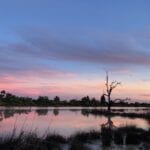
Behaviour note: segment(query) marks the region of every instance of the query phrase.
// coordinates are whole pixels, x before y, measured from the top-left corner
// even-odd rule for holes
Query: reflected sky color
[[[79,98],[87,95],[94,97],[99,98],[105,89],[105,71],[108,70],[112,80],[117,80],[122,82],[122,86],[115,91],[114,98],[124,98],[129,97],[134,100],[144,101],[149,102],[150,98],[150,68],[150,27],[150,22],[149,18],[150,10],[150,4],[149,0],[142,1],[140,0],[127,0],[123,2],[119,0],[108,2],[104,0],[95,0],[94,2],[89,0],[83,1],[78,0],[74,1],[66,0],[61,1],[47,0],[12,0],[1,0],[0,11],[1,24],[0,25],[0,77],[1,81],[0,88],[19,95],[36,97],[39,95],[46,95],[52,98],[58,94],[62,99]]]
[[[64,136],[69,136],[76,133],[76,132],[94,130],[100,131],[101,129],[101,125],[106,123],[108,121],[108,117],[102,116],[87,115],[83,112],[82,112],[80,108],[76,109],[77,108],[65,108],[61,109],[51,108],[45,109],[47,108],[21,108],[18,110],[17,108],[9,109],[2,109],[1,107],[1,117],[0,126],[1,130],[0,131],[0,135],[7,136],[5,135],[11,134],[14,128],[16,128],[16,133],[20,133],[21,130],[28,132],[35,132],[40,136],[42,136],[49,132],[51,133],[55,133],[60,134]],[[116,127],[132,125],[141,128],[145,129],[149,129],[150,125],[147,120],[142,119],[138,118],[132,119],[133,118],[120,117],[116,116],[111,118],[111,119]],[[139,110],[141,109],[140,107]]]

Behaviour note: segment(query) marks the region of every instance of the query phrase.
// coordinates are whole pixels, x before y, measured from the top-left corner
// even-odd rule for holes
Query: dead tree
[[[107,71],[106,74],[106,85],[105,83],[106,87],[106,92],[105,97],[106,95],[108,99],[107,104],[108,102],[108,111],[112,110],[111,109],[111,96],[112,92],[117,86],[121,84],[121,82],[117,82],[116,80],[111,82],[110,84],[109,81],[109,76]]]
[[[127,97],[127,98],[123,99],[119,99],[119,98],[116,99],[112,102],[117,102],[124,103],[130,101],[131,99]]]

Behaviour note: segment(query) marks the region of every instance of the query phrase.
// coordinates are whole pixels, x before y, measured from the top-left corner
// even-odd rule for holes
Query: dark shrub
[[[45,139],[47,142],[55,142],[63,144],[67,143],[67,139],[65,137],[58,135],[54,135],[56,134],[52,135],[47,135]]]
[[[76,135],[71,136],[69,140],[74,140],[84,142],[88,142],[88,141],[100,139],[100,132],[97,132],[93,130],[94,131],[86,132],[81,132],[74,134]]]
[[[114,132],[114,140],[115,144],[117,144],[122,145],[123,143],[123,133],[118,130]]]
[[[71,143],[70,146],[69,150],[89,150],[84,144],[84,143],[77,141],[75,141]]]
[[[105,146],[110,146],[111,145],[113,132],[110,128],[104,127],[101,129],[101,135],[102,145]]]

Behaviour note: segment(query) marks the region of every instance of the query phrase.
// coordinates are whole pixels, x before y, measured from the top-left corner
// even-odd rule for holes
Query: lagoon
[[[112,116],[108,118],[108,116],[102,115],[96,115],[88,113],[87,112],[91,110],[98,110],[107,109],[103,107],[92,108],[94,107],[0,107],[0,136],[4,137],[12,134],[13,130],[15,130],[18,134],[22,131],[26,132],[24,133],[36,132],[37,135],[41,137],[45,135],[47,133],[55,133],[63,136],[68,137],[78,132],[93,130],[100,131],[102,126],[103,125],[107,123],[110,118],[113,123],[114,127],[129,126],[131,125],[147,130],[150,128],[150,120],[148,119],[141,118],[135,117],[136,118],[117,116]],[[150,113],[150,108],[146,107],[114,107],[113,106],[112,111],[117,112],[115,111],[122,113],[126,112],[131,113]]]

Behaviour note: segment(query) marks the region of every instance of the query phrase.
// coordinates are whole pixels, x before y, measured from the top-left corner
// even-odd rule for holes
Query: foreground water
[[[138,118],[133,118],[117,116],[112,116],[114,117],[109,118],[103,115],[93,115],[86,113],[87,111],[91,109],[95,109],[95,108],[91,108],[62,107],[58,108],[48,107],[0,107],[0,136],[5,136],[11,134],[14,129],[15,129],[18,134],[20,131],[31,132],[35,132],[40,136],[44,135],[49,132],[52,133],[56,133],[67,137],[77,132],[87,131],[91,130],[95,130],[100,131],[102,125],[108,122],[108,119],[111,119],[112,122],[115,127],[134,125],[137,127],[144,128],[142,129],[148,130],[150,127],[150,120],[146,119]],[[130,107],[132,108],[121,108],[117,107],[112,109],[114,110],[112,111],[125,112],[144,113],[148,113],[150,112],[150,108],[145,108],[141,107],[137,108]],[[97,109],[103,109],[101,108],[96,108]]]

